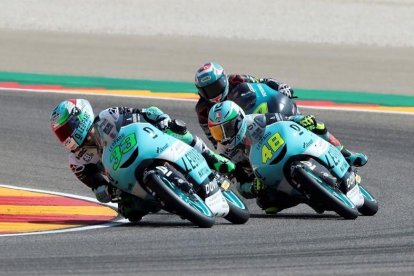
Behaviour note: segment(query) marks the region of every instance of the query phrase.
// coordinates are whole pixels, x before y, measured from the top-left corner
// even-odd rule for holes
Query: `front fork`
[[[182,191],[190,195],[198,195],[206,204],[212,212],[218,217],[222,217],[226,216],[229,212],[229,206],[219,186],[217,179],[213,175],[209,177],[207,181],[201,185],[195,186],[189,181],[176,169],[169,163],[166,163],[162,166],[157,167],[157,170],[161,173],[173,183]]]
[[[230,187],[229,181],[226,183],[224,179],[213,173],[206,184],[203,185],[198,194],[203,198],[206,204],[211,210],[215,215],[217,217],[224,217],[230,212],[230,207],[225,198],[223,194],[222,189]]]
[[[357,207],[361,207],[364,203],[364,199],[362,193],[360,192],[359,185],[361,182],[361,177],[350,167],[340,179],[334,176],[332,172],[328,173],[317,169],[315,165],[308,161],[302,161],[303,167],[306,170],[311,171],[311,173],[318,177],[327,184],[339,191],[345,194],[353,204]]]

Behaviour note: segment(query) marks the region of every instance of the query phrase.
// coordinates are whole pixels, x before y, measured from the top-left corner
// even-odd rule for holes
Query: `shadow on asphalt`
[[[276,214],[272,215],[264,214],[252,214],[251,213],[250,218],[271,219],[291,219],[312,220],[343,220],[343,218],[337,215],[333,214]]]

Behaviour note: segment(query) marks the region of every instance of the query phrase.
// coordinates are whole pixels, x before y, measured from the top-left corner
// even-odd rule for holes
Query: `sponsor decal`
[[[221,111],[217,111],[219,112],[216,112],[215,116],[215,120],[219,121],[222,117],[222,115]]]
[[[310,141],[306,142],[303,143],[303,149],[305,149],[312,145],[314,141],[313,140],[312,138]]]
[[[265,91],[261,85],[258,85],[259,90],[262,96],[264,97],[268,96],[267,95]]]
[[[207,75],[201,78],[201,80],[202,83],[209,82],[207,81],[211,80],[211,76]]]
[[[271,134],[272,133],[268,132],[264,134],[260,139],[258,143],[257,148],[259,150],[261,146],[262,143],[263,145],[263,143]]]
[[[198,174],[200,178],[202,178],[207,175],[210,174],[211,170],[206,166],[204,167],[202,167],[199,171],[198,169]]]
[[[188,173],[197,168],[203,161],[201,154],[199,154],[193,147],[191,150],[184,154],[183,158],[182,158],[185,168],[186,172]]]
[[[85,153],[82,158],[85,162],[90,162],[90,161],[93,157],[94,156],[87,153]]]
[[[210,195],[208,194],[215,192],[218,188],[217,182],[216,181],[212,181],[205,185],[205,186],[206,195]]]
[[[168,144],[165,144],[165,145],[161,147],[157,147],[156,153],[159,154],[166,150],[168,148]]]
[[[108,122],[104,128],[103,131],[105,134],[109,135],[114,126],[110,123]],[[106,119],[105,120],[106,122]]]

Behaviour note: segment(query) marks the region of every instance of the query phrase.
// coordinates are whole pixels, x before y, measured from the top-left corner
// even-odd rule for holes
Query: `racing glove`
[[[143,112],[148,120],[154,123],[156,127],[163,131],[168,128],[169,125],[171,121],[170,116],[157,107],[153,106],[151,106],[151,107],[143,109]]]
[[[312,131],[317,127],[317,123],[315,117],[312,115],[308,115],[303,117],[301,116],[294,116],[292,117],[293,121],[294,121],[303,127],[310,131]]]
[[[261,83],[265,83],[267,85],[271,88],[289,97],[289,98],[293,98],[294,91],[293,90],[290,86],[284,83],[282,83],[274,79],[270,78],[262,78],[264,79],[260,79],[260,80]]]
[[[278,92],[279,92],[285,95],[290,98],[293,98],[294,91],[293,90],[289,85],[285,84],[280,84],[279,87]]]

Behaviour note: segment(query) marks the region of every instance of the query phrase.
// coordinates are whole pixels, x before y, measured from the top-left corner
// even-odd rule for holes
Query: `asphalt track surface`
[[[346,221],[331,213],[319,215],[306,206],[298,206],[274,216],[265,216],[255,205],[255,201],[247,201],[253,215],[246,225],[236,226],[220,218],[212,229],[199,229],[173,215],[163,213],[145,217],[142,223],[80,232],[0,238],[0,275],[100,275],[104,274],[193,275],[325,275],[340,274],[387,275],[393,274],[410,275],[414,272],[414,244],[413,193],[413,115],[404,115],[303,109],[302,113],[312,113],[325,122],[331,131],[351,149],[365,152],[370,158],[369,162],[360,172],[365,185],[376,197],[380,204],[380,211],[373,217],[360,217],[354,221]],[[92,42],[81,36],[76,40],[56,40],[56,34],[49,40],[39,36],[9,34],[14,37],[15,47],[2,47],[3,58],[2,69],[15,71],[82,74],[94,75],[93,68],[97,69],[97,75],[106,75],[142,77],[146,74],[156,79],[186,79],[200,63],[213,57],[227,62],[232,71],[250,72],[259,75],[281,72],[282,78],[301,87],[334,89],[338,88],[371,91],[386,91],[403,94],[412,92],[412,78],[407,78],[413,61],[412,49],[395,49],[391,52],[386,49],[334,48],[321,46],[296,48],[280,45],[268,45],[268,54],[273,57],[266,60],[266,52],[260,52],[261,67],[254,62],[255,49],[248,43],[241,45],[238,53],[230,44],[219,52],[187,52],[191,48],[188,43],[173,41],[169,44],[163,43],[150,49],[146,43],[138,44],[133,52],[128,46],[114,67],[110,67],[117,59],[115,53],[122,53],[122,48],[112,40],[101,43],[98,38]],[[72,95],[0,91],[0,146],[1,150],[0,171],[0,183],[92,197],[91,191],[76,180],[67,167],[67,156],[50,131],[47,118],[54,105]],[[109,106],[122,105],[142,107],[156,104],[172,116],[186,121],[191,131],[203,137],[195,119],[194,102],[172,101],[96,96],[87,96],[97,111]],[[173,59],[168,59],[169,47],[178,46]],[[28,42],[39,46],[32,52],[25,51]],[[141,63],[128,59],[128,55],[142,57]],[[157,54],[165,61],[154,65],[150,60],[156,60]],[[282,56],[279,69],[274,66],[276,58]],[[337,56],[325,49],[337,49]],[[323,81],[311,81],[323,76],[327,78]],[[388,80],[378,87],[378,79]],[[289,60],[289,55],[303,57]],[[248,56],[248,62],[244,63],[242,56]],[[393,85],[389,80],[399,78]],[[257,48],[265,45],[255,42]],[[304,60],[312,60],[314,64],[309,64]],[[362,63],[368,59],[374,63]],[[386,70],[384,64],[394,71]],[[139,64],[134,72],[134,63]],[[177,64],[174,59],[184,61]]]
[[[343,220],[333,213],[317,214],[306,206],[299,206],[274,216],[266,216],[256,207],[254,201],[247,201],[253,215],[246,225],[232,225],[221,218],[212,229],[199,229],[173,215],[165,214],[149,215],[140,224],[71,233],[0,238],[0,274],[76,274],[80,275],[91,274],[141,273],[158,274],[240,274],[250,275],[297,274],[346,274],[351,273],[374,274],[408,273],[414,270],[414,244],[412,166],[412,153],[414,149],[412,142],[412,116],[352,112],[304,110],[324,119],[332,131],[352,149],[365,151],[371,157],[369,162],[360,172],[367,187],[380,201],[380,210],[375,217],[361,217],[354,221]],[[47,120],[51,106],[69,96],[41,93],[1,92],[0,141],[2,151],[0,169],[3,183],[82,195],[90,195],[89,191],[74,179],[67,167],[65,154],[50,132]],[[193,114],[194,102],[133,99],[97,96],[86,96],[97,110],[114,105],[141,106],[156,104],[174,117],[184,119],[196,134],[201,135]]]

